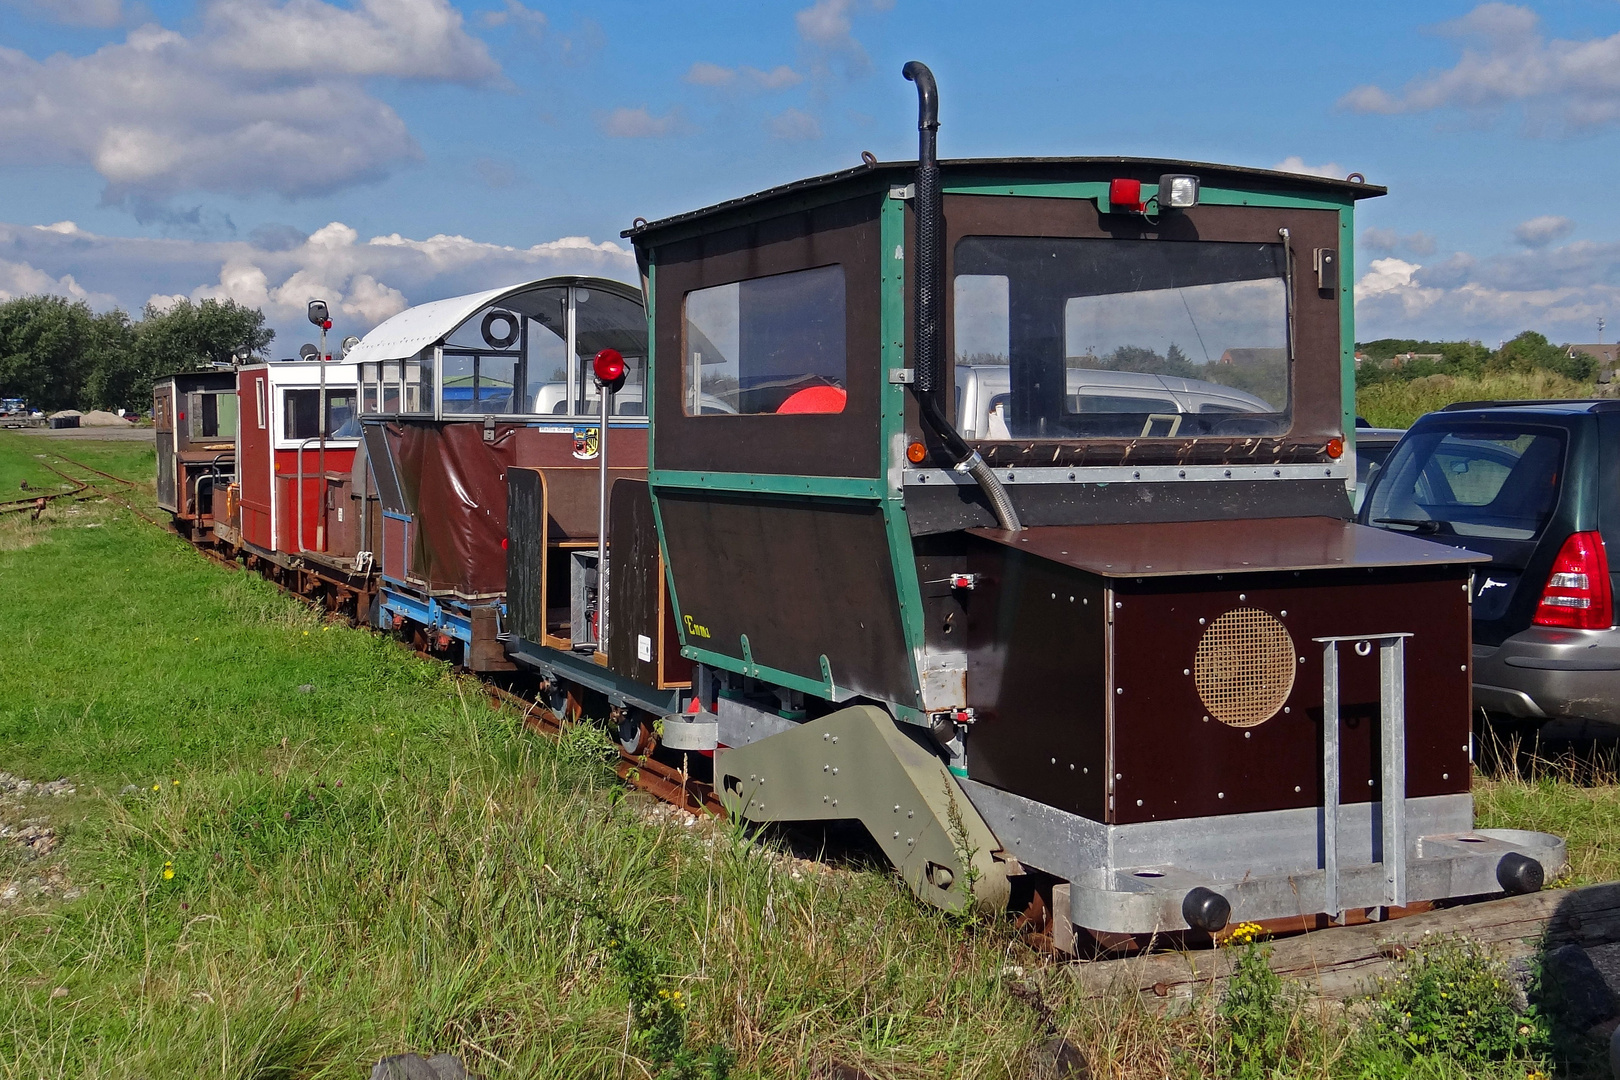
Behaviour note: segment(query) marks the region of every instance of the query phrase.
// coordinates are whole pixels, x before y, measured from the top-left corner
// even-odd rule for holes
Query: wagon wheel
[[[584,708],[582,696],[577,686],[569,684],[564,695],[561,712],[563,721],[567,723],[578,722],[584,715]]]
[[[627,754],[634,756],[651,754],[654,748],[656,739],[651,727],[644,715],[638,710],[629,708],[615,709],[614,716],[610,721],[610,728],[622,749]]]

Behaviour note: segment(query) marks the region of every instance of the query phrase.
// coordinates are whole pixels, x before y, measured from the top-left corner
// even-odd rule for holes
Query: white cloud
[[[76,300],[82,300],[96,307],[105,308],[112,305],[113,299],[109,294],[92,294],[82,287],[70,273],[55,279],[32,265],[0,259],[0,300],[8,300],[27,295],[44,294],[64,296]]]
[[[1389,254],[1401,249],[1420,257],[1432,254],[1437,249],[1434,236],[1423,232],[1401,235],[1391,228],[1371,227],[1363,231],[1358,242],[1359,250],[1372,253]]]
[[[279,74],[378,76],[474,83],[494,80],[501,72],[481,41],[465,33],[461,13],[446,0],[361,0],[354,10],[314,0],[214,0],[205,10],[203,42],[211,61],[240,70]]]
[[[816,140],[822,137],[822,130],[819,122],[812,114],[796,108],[789,108],[767,121],[767,128],[775,138],[790,141]]]
[[[797,85],[803,81],[803,76],[788,65],[780,65],[768,71],[745,65],[737,68],[728,68],[708,62],[700,61],[693,64],[684,77],[684,81],[694,85],[718,88],[733,88],[756,92],[774,92]]]
[[[604,134],[614,138],[655,138],[685,131],[686,127],[677,110],[672,110],[661,116],[655,116],[645,107],[632,108],[620,107],[599,117],[599,127]]]
[[[535,37],[543,37],[549,25],[548,18],[544,13],[527,7],[518,0],[505,0],[505,8],[497,11],[487,11],[480,13],[479,20],[485,27],[504,27],[508,26],[525,30]]]
[[[1565,238],[1573,231],[1574,223],[1571,219],[1562,216],[1542,215],[1528,220],[1518,225],[1513,231],[1514,238],[1522,245],[1531,248],[1543,248],[1556,241]]]
[[[1454,66],[1413,79],[1396,93],[1371,84],[1354,88],[1340,102],[1352,111],[1387,115],[1455,108],[1490,116],[1511,105],[1523,105],[1529,133],[1592,128],[1620,121],[1620,34],[1582,40],[1545,39],[1540,33],[1538,15],[1526,8],[1500,3],[1486,3],[1460,19],[1438,26],[1437,31],[1461,42],[1461,56]]]
[[[521,176],[516,166],[511,162],[487,156],[480,156],[473,161],[474,170],[482,181],[492,189],[503,189],[511,187],[519,182]]]
[[[1620,243],[1581,242],[1480,259],[1462,252],[1430,265],[1399,258],[1372,259],[1356,286],[1357,337],[1362,340],[1390,337],[1500,341],[1527,329],[1539,330],[1555,341],[1589,340],[1594,319],[1620,311]]]
[[[181,299],[229,298],[265,311],[270,325],[279,331],[276,355],[291,355],[309,329],[303,315],[309,298],[320,296],[330,303],[341,335],[360,334],[408,305],[558,274],[596,274],[633,282],[636,272],[631,252],[618,244],[574,236],[521,248],[441,234],[418,240],[392,234],[365,239],[345,223],[333,222],[291,243],[243,241],[217,242],[99,236],[65,222],[49,226],[0,225],[0,296],[45,292],[82,299],[101,309],[117,304],[137,313],[148,301],[165,307]],[[260,230],[266,238],[280,233],[278,229]]]
[[[1276,171],[1293,173],[1335,179],[1342,179],[1347,175],[1347,171],[1335,161],[1317,165],[1309,165],[1299,155],[1291,155],[1271,167]]]
[[[866,74],[871,69],[871,62],[864,48],[854,36],[852,16],[864,10],[885,10],[892,6],[892,0],[815,0],[810,6],[795,13],[795,23],[800,38],[812,52],[811,72],[821,78],[830,75],[833,60],[840,61],[848,75],[857,76]]]
[[[688,83],[705,86],[724,86],[734,82],[736,75],[735,70],[705,61],[694,62],[684,78]]]
[[[119,25],[124,21],[125,13],[122,0],[5,0],[8,5],[31,15],[67,25],[94,28],[107,28]]]
[[[806,42],[835,51],[846,51],[861,48],[853,38],[850,12],[855,6],[855,0],[816,0],[811,6],[796,12],[795,20],[798,33]]]
[[[201,29],[193,38],[151,23],[85,57],[56,54],[42,61],[0,46],[0,155],[13,160],[89,165],[108,181],[107,200],[160,200],[187,189],[242,195],[268,192],[299,198],[379,178],[420,152],[395,110],[365,92],[359,80],[381,75],[429,81],[489,82],[501,75],[483,44],[464,32],[460,14],[445,0],[365,0],[353,11],[314,0],[216,0],[202,12]]]

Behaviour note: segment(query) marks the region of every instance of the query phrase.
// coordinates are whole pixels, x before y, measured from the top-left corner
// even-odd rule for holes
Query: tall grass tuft
[[[1356,412],[1376,427],[1406,428],[1422,415],[1456,402],[1480,400],[1555,399],[1588,397],[1593,393],[1594,383],[1576,381],[1555,372],[1540,370],[1522,373],[1509,372],[1474,375],[1429,375],[1407,381],[1384,381],[1361,387],[1356,393]]]

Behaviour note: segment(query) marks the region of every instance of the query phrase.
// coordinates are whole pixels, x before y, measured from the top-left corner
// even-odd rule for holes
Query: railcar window
[[[433,412],[434,372],[435,355],[432,349],[426,349],[403,364],[403,398],[401,411],[405,413],[429,413]]]
[[[833,265],[695,290],[685,297],[683,409],[687,415],[798,413],[841,413],[846,403],[846,350],[845,275],[841,265]]]
[[[321,435],[319,420],[321,390],[317,388],[299,388],[283,390],[284,438],[293,440],[318,439]],[[325,433],[327,437],[353,437],[346,434],[339,434],[356,415],[357,389],[353,387],[327,388],[327,420]]]
[[[1283,248],[1276,244],[973,236],[957,242],[952,297],[959,426],[968,437],[998,439],[1275,434],[1287,432],[1290,404],[1286,280]]]
[[[514,405],[513,394],[516,371],[515,357],[452,353],[447,350],[444,358],[443,413],[504,414],[522,411]]]
[[[599,391],[591,375],[593,359],[601,349],[614,348],[625,358],[626,382],[614,395],[612,405],[615,416],[646,416],[645,378],[646,374],[646,316],[641,304],[610,293],[575,288],[575,298],[577,371],[576,396],[583,414],[600,415]]]
[[[195,395],[196,403],[189,416],[190,438],[197,439],[233,438],[237,429],[237,400],[234,392],[206,392]]]
[[[385,362],[382,366],[382,380],[380,392],[380,411],[386,414],[398,413],[401,408],[401,365],[396,362]]]

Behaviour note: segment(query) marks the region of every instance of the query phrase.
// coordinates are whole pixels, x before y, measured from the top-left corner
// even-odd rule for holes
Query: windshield
[[[959,241],[954,252],[953,321],[959,425],[967,437],[990,439],[1282,434],[1289,428],[1289,360],[1287,280],[1283,248],[1278,244],[970,236]]]
[[[1564,434],[1553,429],[1516,430],[1494,427],[1481,430],[1433,430],[1413,433],[1402,442],[1375,479],[1364,510],[1368,522],[1401,531],[1518,540],[1534,539],[1545,525],[1557,503],[1564,456]]]

